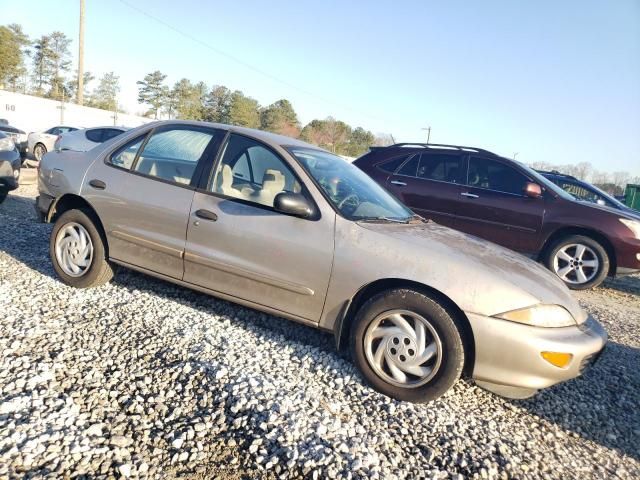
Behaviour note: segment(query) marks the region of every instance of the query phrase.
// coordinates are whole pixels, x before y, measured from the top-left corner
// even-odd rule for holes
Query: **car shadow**
[[[637,371],[640,361],[640,349],[613,342],[609,342],[597,362],[580,377],[541,391],[535,396],[526,400],[512,400],[512,402],[537,416],[607,448],[614,449],[640,461],[640,429],[640,414],[638,410],[638,391],[640,391],[640,376]]]
[[[620,291],[620,292],[633,294],[636,295],[640,295],[640,275],[636,274],[635,275],[621,276],[614,278],[608,278],[603,284],[600,288],[607,288]]]

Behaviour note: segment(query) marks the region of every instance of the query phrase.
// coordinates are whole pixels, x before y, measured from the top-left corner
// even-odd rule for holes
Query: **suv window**
[[[435,153],[423,153],[420,158],[418,170],[417,174],[418,178],[422,178],[446,182],[455,183],[459,182],[460,172],[460,158],[458,155]]]
[[[97,128],[99,129],[89,129],[85,131],[85,137],[89,140],[96,143],[102,143],[103,129]]]
[[[414,177],[417,175],[417,172],[420,155],[416,154],[408,161],[404,164],[396,174]]]
[[[290,169],[279,156],[263,145],[254,140],[238,135],[232,135],[224,148],[224,152],[218,165],[212,182],[209,188],[212,192],[266,206],[272,207],[276,195],[284,191],[297,193],[301,192],[301,186]]]
[[[122,147],[111,155],[109,159],[110,163],[121,168],[130,169],[135,159],[136,155],[146,136],[145,134],[143,136]]]
[[[377,168],[385,172],[390,173],[394,173],[402,164],[405,160],[409,158],[409,155],[405,155],[389,160],[387,160],[377,165]]]
[[[180,128],[181,129],[161,130],[152,134],[139,155],[134,167],[134,171],[153,177],[175,183],[188,185],[191,181],[197,164],[214,135],[212,132]]]
[[[528,180],[524,175],[512,167],[503,163],[493,160],[471,156],[469,162],[469,166],[467,180],[467,186],[482,188],[503,192],[522,195],[526,184]]]

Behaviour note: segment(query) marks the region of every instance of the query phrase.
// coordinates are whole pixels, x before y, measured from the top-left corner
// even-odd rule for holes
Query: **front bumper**
[[[604,329],[591,315],[586,322],[578,326],[555,328],[535,327],[499,319],[468,313],[475,340],[475,362],[472,377],[481,384],[493,384],[503,387],[514,387],[532,392],[581,375],[595,360],[607,342],[607,335]],[[541,355],[542,351],[571,353],[573,357],[569,364],[564,368],[557,367],[544,360]]]

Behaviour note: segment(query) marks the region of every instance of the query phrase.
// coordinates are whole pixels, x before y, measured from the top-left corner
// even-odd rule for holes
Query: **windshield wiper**
[[[363,217],[358,217],[353,220],[365,222],[381,222],[400,223],[404,224],[408,223],[414,217],[410,217],[405,219],[399,219],[383,216],[368,216]]]

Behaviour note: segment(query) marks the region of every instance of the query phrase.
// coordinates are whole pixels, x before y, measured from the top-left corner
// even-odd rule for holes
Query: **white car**
[[[78,130],[78,128],[66,126],[56,126],[42,132],[33,132],[29,133],[27,142],[28,144],[28,152],[31,152],[36,160],[40,161],[47,152],[53,150],[56,139],[62,134]]]
[[[119,135],[129,129],[125,127],[104,126],[106,127],[97,127],[78,130],[63,134],[55,141],[54,148],[56,151],[69,150],[82,152],[90,150],[96,146]]]

